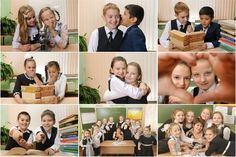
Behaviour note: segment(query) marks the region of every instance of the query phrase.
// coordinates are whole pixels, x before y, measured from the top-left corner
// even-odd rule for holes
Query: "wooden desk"
[[[196,49],[195,50],[187,51],[182,51],[178,49],[175,49],[171,50],[167,48],[162,47],[164,46],[158,45],[158,52],[225,52],[223,53],[227,52],[229,52],[225,50],[218,47],[216,48],[210,49],[205,50],[207,51],[200,51]]]
[[[65,49],[61,49],[56,46],[56,47],[51,49],[50,52],[78,52],[78,44],[69,44]],[[18,52],[22,50],[12,48],[12,46],[10,45],[6,46],[2,45],[4,46],[1,46],[1,52]],[[41,52],[42,51],[36,50],[37,51]]]
[[[129,154],[133,155],[134,153],[135,148],[135,144],[132,140],[128,140],[122,141],[118,143],[116,141],[108,140],[103,142],[102,142],[100,146],[101,148],[101,155],[104,154]]]
[[[58,104],[78,104],[78,97],[66,97]],[[1,104],[17,104],[17,102],[13,99],[15,98],[1,98]],[[37,105],[36,103],[35,105]]]
[[[0,150],[0,156],[10,156],[6,153],[10,152],[7,150]],[[60,152],[58,152],[52,156],[64,156],[62,155],[66,156],[70,156],[68,154],[64,154]],[[39,156],[37,155],[23,155],[26,156]],[[13,155],[16,156],[21,156],[19,155]],[[40,154],[40,156],[41,156],[41,155]]]

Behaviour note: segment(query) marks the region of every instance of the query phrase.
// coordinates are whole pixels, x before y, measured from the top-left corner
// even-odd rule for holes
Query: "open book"
[[[25,148],[19,147],[15,147],[8,151],[6,155],[34,155],[45,156],[48,155],[44,153],[46,152],[39,150],[32,149],[26,150]]]

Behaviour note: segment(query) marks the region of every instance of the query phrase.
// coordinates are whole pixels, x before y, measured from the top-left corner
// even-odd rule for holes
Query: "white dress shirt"
[[[33,144],[33,133],[32,131],[27,141],[25,142],[28,144]],[[15,127],[11,127],[9,132],[10,132],[14,129],[18,129],[16,130],[20,131],[20,128],[17,126],[13,126]],[[26,133],[30,133],[30,131],[28,128],[25,132],[21,131],[23,133],[28,132]]]

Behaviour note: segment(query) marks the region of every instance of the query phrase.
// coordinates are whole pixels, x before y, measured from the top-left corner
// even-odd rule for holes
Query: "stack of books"
[[[59,125],[60,139],[60,152],[64,154],[78,154],[78,116],[77,114],[73,114],[59,121]]]
[[[236,41],[235,33],[235,29],[236,21],[232,20],[220,20],[219,23],[221,26],[221,35],[222,37],[220,39],[220,47],[227,51],[235,51],[235,39]]]

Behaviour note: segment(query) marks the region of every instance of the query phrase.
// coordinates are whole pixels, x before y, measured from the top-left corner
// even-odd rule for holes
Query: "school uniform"
[[[140,99],[134,99],[130,97],[127,98],[127,104],[148,104],[147,97],[149,94],[148,92],[146,95],[142,96],[142,98]]]
[[[84,149],[83,152],[83,156],[94,156],[94,152],[93,148],[92,144],[93,146],[93,140],[90,138],[86,138],[85,136],[80,142],[80,146]]]
[[[211,156],[213,153],[218,154],[222,154],[224,156],[235,156],[235,142],[229,141],[226,140],[218,136],[216,136],[210,143],[209,147],[207,151],[205,153],[206,156]]]
[[[39,42],[39,37],[40,39],[39,32],[39,28],[36,26],[32,27],[28,27],[27,29],[28,33],[28,43],[26,44],[34,44]],[[17,24],[17,27],[16,27],[12,43],[12,47],[15,48],[19,48],[20,46],[21,44],[22,46],[20,35],[20,26],[21,25]]]
[[[140,154],[141,152],[140,156],[153,156],[153,153],[152,146],[157,144],[157,142],[154,136],[147,136],[141,135],[139,139],[140,149],[141,147]]]
[[[191,130],[193,126],[191,125],[193,124],[184,124],[183,126],[183,130],[185,134],[190,130]]]
[[[101,132],[97,132],[99,133],[93,134],[92,138],[93,142],[93,147],[95,157],[96,156],[100,155],[100,149],[101,139],[103,135],[103,133]]]
[[[14,129],[16,129],[21,132],[23,133],[23,138],[26,142],[28,144],[32,144],[33,142],[33,132],[31,130],[27,129],[25,132],[21,131],[19,127],[17,126],[15,127],[13,127],[9,130],[12,131]],[[5,150],[9,150],[15,147],[22,147],[12,138],[14,137],[9,136],[8,139],[5,149]]]
[[[140,154],[140,150],[138,150],[138,144],[140,137],[143,133],[138,131],[138,129],[134,134],[133,132],[132,140],[134,141],[135,145],[135,154],[136,156]]]
[[[141,29],[136,25],[135,25],[128,27],[128,28],[125,33],[124,37],[123,37],[120,49],[120,51],[133,51],[137,52],[142,51],[147,51],[146,45],[145,41],[146,42],[145,36]]]
[[[211,22],[209,26],[206,28],[203,27],[202,24],[196,25],[194,30],[195,32],[198,31],[204,31],[205,33],[204,41],[207,45],[207,48],[210,48],[219,47],[220,44],[219,39],[221,38],[220,31],[221,31],[220,29],[220,25],[216,23],[212,22]]]
[[[125,123],[123,128],[124,136],[124,140],[131,140],[132,132],[131,134],[130,126],[129,125]]]
[[[191,94],[194,96],[192,97],[197,97],[195,96],[200,95],[205,92],[209,92],[214,91],[217,87],[217,83],[213,83],[207,90],[200,89],[199,87],[194,87],[194,88],[191,92]],[[206,104],[213,104],[216,102],[210,101],[208,102],[204,103]]]
[[[118,129],[118,127],[121,128],[121,126],[126,122],[122,121],[119,121],[116,126]]]
[[[173,136],[170,136],[169,140],[167,141],[169,142],[170,141],[174,141],[175,143],[174,147],[174,151],[178,154],[182,153],[181,152],[181,144],[180,139]],[[169,146],[168,145],[168,147],[169,147]],[[167,144],[168,144],[168,143],[167,143]]]
[[[41,150],[43,151],[49,148],[53,149],[54,151],[58,151],[60,146],[60,141],[58,129],[56,127],[52,127],[51,131],[50,133],[45,131],[45,129],[41,126],[35,130],[35,138],[37,134],[37,133],[42,132],[44,133],[45,137],[42,142],[36,143],[36,148],[37,150]]]
[[[113,123],[109,123],[109,121],[106,127],[107,131],[108,129],[107,133],[107,137],[108,139],[106,140],[113,140],[113,134],[116,130],[116,127],[113,121]]]
[[[101,52],[108,51],[119,51],[123,35],[123,33],[121,30],[117,29],[110,30],[107,26],[103,26],[93,31],[91,35],[88,47],[88,52],[96,52],[103,51]]]
[[[223,124],[222,124],[218,126],[219,133],[218,134],[220,137],[226,139],[224,140],[234,141],[235,143],[235,133],[231,131],[231,129],[227,126]]]
[[[62,47],[65,48],[67,45],[69,40],[68,39],[68,30],[67,25],[60,22],[57,22],[55,27],[55,31],[58,33],[54,38],[53,35],[49,32],[48,31],[49,36],[48,34],[49,38],[50,46],[55,47],[56,44],[62,43]]]
[[[191,26],[191,24],[188,20],[187,23],[184,25],[179,22],[179,20],[175,19],[173,20],[168,21],[162,34],[160,38],[160,44],[165,48],[169,48],[169,42],[170,44],[169,37],[169,31],[173,30],[177,30],[181,32],[185,33],[187,32],[187,28],[190,24]]]
[[[120,98],[108,99],[112,101],[109,101],[107,103],[127,104],[128,100],[127,101],[128,97],[126,96],[128,96],[134,99],[141,99],[142,95],[142,90],[138,88],[133,86],[126,83],[120,78],[118,76],[112,75],[111,76],[108,82],[108,88],[109,92],[107,92],[104,94],[104,98],[106,101],[106,97],[109,98],[118,96]],[[108,93],[111,92],[113,93]],[[107,94],[109,95],[106,95]],[[116,96],[113,96],[114,95]]]
[[[55,90],[55,95],[58,97],[60,97],[60,99],[64,98],[66,89],[66,85],[67,79],[65,75],[61,73],[60,73],[55,83],[54,82]]]
[[[18,95],[20,95],[20,97],[22,96],[21,93],[21,87],[22,85],[27,86],[29,86],[31,84],[35,84],[35,83],[34,79],[29,77],[25,72],[24,74],[22,74],[18,75],[16,80],[13,92],[13,96]],[[36,74],[40,81],[42,81],[42,79],[40,74],[36,73]]]
[[[108,140],[109,136],[108,138],[108,130],[109,128],[106,123],[105,126],[103,123],[100,129],[101,131],[104,135],[103,137],[105,138],[102,140]]]

